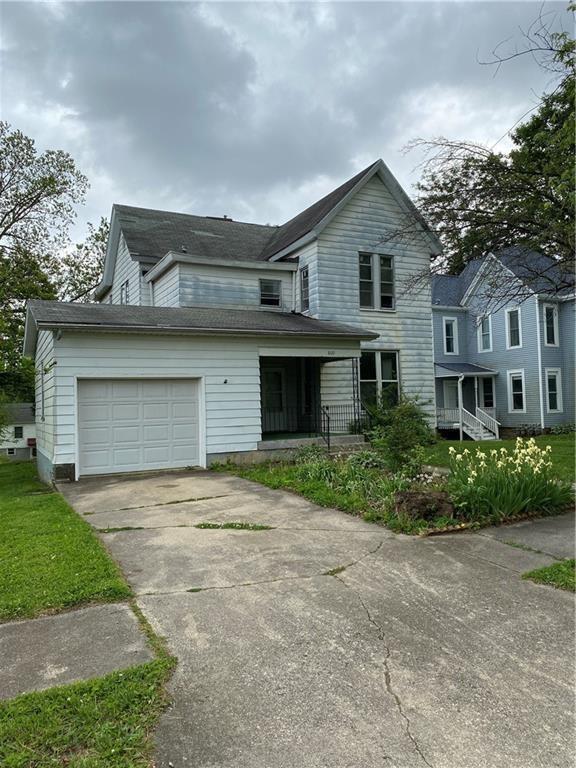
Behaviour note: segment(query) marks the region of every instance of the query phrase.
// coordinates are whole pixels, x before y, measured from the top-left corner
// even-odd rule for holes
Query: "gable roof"
[[[310,338],[340,338],[358,341],[376,339],[377,334],[359,327],[328,321],[319,320],[295,313],[288,313],[273,311],[191,307],[182,308],[117,304],[85,304],[70,302],[32,300],[27,303],[27,314],[24,350],[25,355],[33,354],[37,333],[41,328],[54,329],[162,333],[176,333],[232,335],[254,335]]]
[[[562,271],[554,259],[546,255],[525,246],[516,245],[497,251],[493,255],[519,279],[529,288],[536,293],[556,293],[562,295],[574,290],[574,275]]]
[[[431,253],[438,254],[442,251],[440,242],[385,164],[379,159],[281,226],[273,226],[239,222],[226,218],[200,216],[115,204],[112,209],[111,226],[103,278],[95,290],[95,298],[101,298],[112,285],[115,254],[119,237],[123,234],[131,257],[155,264],[170,251],[188,253],[198,257],[223,260],[265,261],[281,257],[287,249],[295,248],[303,238],[313,239],[354,193],[375,175],[379,176],[399,205],[413,217],[430,244]]]
[[[444,275],[438,274],[432,275],[431,285],[432,291],[432,304],[444,306],[460,306],[463,297],[483,263],[483,259],[476,259],[469,262],[464,269],[459,275]]]

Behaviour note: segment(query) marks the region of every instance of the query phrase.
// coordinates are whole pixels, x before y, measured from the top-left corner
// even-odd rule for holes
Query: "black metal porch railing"
[[[277,410],[266,408],[262,408],[262,433],[270,437],[294,436],[322,437],[329,447],[331,437],[335,435],[362,435],[371,428],[371,416],[361,403],[352,401],[351,403],[323,405],[309,413],[302,413],[297,407],[286,407],[281,410]]]

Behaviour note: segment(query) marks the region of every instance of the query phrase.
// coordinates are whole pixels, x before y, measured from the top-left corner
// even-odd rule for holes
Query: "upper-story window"
[[[265,279],[260,279],[260,305],[278,307],[281,305],[281,280]]]
[[[394,268],[393,257],[374,253],[359,253],[359,280],[360,308],[391,310],[395,309],[394,286]]]
[[[559,346],[558,317],[558,306],[551,304],[544,304],[544,340],[546,346]]]
[[[129,287],[129,280],[127,280],[121,285],[120,292],[120,304],[130,304]]]
[[[300,287],[301,307],[301,311],[305,311],[309,310],[310,306],[309,293],[309,266],[305,266],[300,269]]]
[[[456,355],[459,353],[458,340],[458,320],[454,317],[443,317],[444,354],[449,355]]]
[[[386,351],[362,351],[360,362],[360,388],[361,398],[364,403],[376,403],[380,397],[387,405],[397,404],[400,395],[399,380],[398,353]]]
[[[506,309],[506,333],[507,349],[522,348],[521,316],[520,308]]]
[[[485,352],[492,351],[492,332],[491,315],[485,315],[480,317],[478,323],[478,352]]]
[[[23,438],[23,427],[21,426],[14,426],[14,439],[19,439]]]

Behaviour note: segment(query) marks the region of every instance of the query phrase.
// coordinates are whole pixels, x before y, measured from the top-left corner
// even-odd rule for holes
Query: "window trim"
[[[559,339],[559,312],[558,305],[549,303],[543,303],[543,321],[544,343],[545,347],[557,348],[560,346]],[[551,308],[553,312],[554,342],[555,343],[549,343],[547,339],[547,333],[546,310]]]
[[[301,312],[305,312],[310,311],[310,290],[309,265],[304,265],[299,269],[300,279],[300,308]]]
[[[129,279],[127,279],[120,285],[120,304],[129,305],[130,296],[129,293]]]
[[[443,338],[443,342],[444,354],[448,356],[456,356],[459,354],[458,323],[458,318],[455,316],[443,316],[442,320]],[[447,341],[446,332],[447,322],[454,322],[454,351],[451,352],[447,351]]]
[[[358,366],[358,389],[361,397],[361,384],[364,382],[371,383],[375,383],[377,395],[381,395],[384,384],[391,384],[395,383],[397,386],[398,401],[401,396],[401,382],[400,359],[400,353],[398,349],[378,349],[362,348],[361,353],[371,353],[375,354],[375,367],[376,379],[361,379],[360,366]],[[395,380],[389,379],[383,379],[382,372],[382,365],[381,354],[394,354],[396,358],[396,369],[397,377]]]
[[[513,414],[517,414],[526,413],[526,392],[525,369],[514,369],[512,370],[507,370],[507,379],[508,413]],[[522,385],[523,403],[523,409],[514,409],[513,406],[512,377],[516,377],[521,376]]]
[[[523,346],[522,321],[522,314],[520,305],[515,307],[507,308],[505,311],[506,339],[506,350],[521,349]],[[519,341],[519,345],[510,345],[510,321],[509,317],[511,312],[518,312],[518,321]]]
[[[259,306],[268,309],[282,309],[283,304],[282,293],[282,280],[275,278],[259,278]],[[278,283],[278,304],[266,304],[262,302],[262,284],[265,282],[274,283]],[[274,294],[268,294],[271,296]]]
[[[15,448],[7,448],[6,451],[6,455],[10,456],[14,456],[15,454]]]
[[[387,253],[364,251],[358,251],[358,295],[359,307],[361,311],[393,312],[397,312],[396,291],[396,274],[395,259],[394,255]],[[360,260],[362,256],[366,256],[370,257],[371,266],[372,306],[363,306],[360,302],[360,282],[369,282],[360,278]],[[392,274],[392,307],[381,307],[381,258],[390,258]]]
[[[24,430],[23,426],[19,425],[14,425],[14,439],[17,440],[23,439],[24,435],[24,433],[23,435]],[[17,430],[20,430],[20,434],[18,436],[16,433]]]
[[[548,367],[544,369],[545,377],[546,405],[547,413],[554,414],[563,412],[562,374],[561,368],[557,367]],[[555,409],[550,409],[549,392],[549,383],[548,379],[550,372],[556,376],[557,396],[557,404],[559,406]]]
[[[485,314],[478,317],[477,336],[477,347],[478,353],[493,352],[492,318],[491,314]],[[487,319],[489,328],[489,345],[486,349],[482,347],[482,324],[485,319]]]

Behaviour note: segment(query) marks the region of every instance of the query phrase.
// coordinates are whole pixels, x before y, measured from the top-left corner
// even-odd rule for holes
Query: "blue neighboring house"
[[[459,276],[434,275],[432,284],[435,378],[438,430],[459,429],[461,435],[477,440],[498,438],[502,434],[514,434],[527,428],[542,431],[575,421],[575,305],[574,279],[560,271],[553,259],[526,248],[515,246],[470,262]]]

